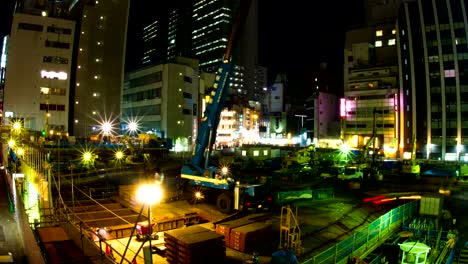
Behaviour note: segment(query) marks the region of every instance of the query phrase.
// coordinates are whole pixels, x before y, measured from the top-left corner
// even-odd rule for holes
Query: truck
[[[217,128],[220,120],[222,110],[229,93],[230,79],[233,69],[233,65],[231,62],[231,51],[233,47],[235,38],[248,11],[250,5],[250,1],[240,2],[239,11],[233,24],[224,55],[215,76],[215,80],[206,103],[206,107],[200,123],[191,159],[182,166],[180,179],[181,181],[180,188],[183,189],[184,197],[189,203],[196,203],[204,201],[208,201],[215,202],[219,211],[226,214],[235,210],[242,211],[246,210],[271,209],[272,199],[269,194],[271,181],[267,178],[246,182],[234,172],[229,171],[227,167],[219,168],[210,164],[210,157],[216,137]]]

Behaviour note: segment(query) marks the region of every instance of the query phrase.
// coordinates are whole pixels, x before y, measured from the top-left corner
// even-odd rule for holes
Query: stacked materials
[[[240,219],[218,224],[216,227],[216,233],[224,235],[225,239],[225,243],[228,247],[242,252],[246,252],[261,251],[262,248],[267,247],[271,244],[272,238],[272,230],[271,223],[265,222],[257,222],[251,219]]]
[[[189,227],[167,231],[164,233],[164,237],[166,249],[166,258],[169,263],[176,263],[180,264],[191,263],[221,263],[224,261],[226,254],[226,249],[224,243],[224,237],[221,235],[215,232],[200,226],[189,226]]]
[[[238,219],[222,223],[223,224],[217,224],[215,229],[216,233],[217,233],[224,236],[226,238],[224,239],[226,247],[230,247],[230,234],[233,229],[242,226],[253,223],[256,221],[250,219],[244,218],[240,218],[242,219]]]

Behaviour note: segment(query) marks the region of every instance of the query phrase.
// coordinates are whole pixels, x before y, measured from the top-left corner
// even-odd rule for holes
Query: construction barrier
[[[385,235],[394,230],[398,229],[401,225],[403,223],[418,213],[418,201],[414,201],[400,206],[383,215],[365,227],[354,232],[350,236],[315,256],[301,263],[319,264],[346,263],[347,258],[359,255],[375,245],[380,239],[385,239]]]

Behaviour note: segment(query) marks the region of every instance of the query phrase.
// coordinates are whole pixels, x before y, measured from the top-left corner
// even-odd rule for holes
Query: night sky
[[[364,8],[363,0],[334,1],[272,0],[259,0],[259,53],[260,65],[268,67],[270,83],[279,72],[288,74],[291,85],[298,87],[306,85],[307,81],[305,77],[311,65],[326,61],[331,71],[335,74],[339,84],[342,88],[342,66],[345,29],[351,26],[362,23],[364,14]],[[0,0],[0,37],[8,33],[10,25],[9,16],[12,11],[14,0]],[[154,6],[156,1],[151,0],[152,6]],[[140,2],[144,0],[131,0]]]
[[[326,61],[332,73],[337,79],[337,84],[342,88],[342,71],[345,35],[346,29],[357,24],[361,24],[364,19],[364,7],[363,0],[331,1],[270,0],[266,1],[260,0],[259,10],[260,54],[260,64],[268,67],[270,81],[274,80],[277,73],[287,73],[290,85],[298,89],[307,84],[307,74],[312,65]]]

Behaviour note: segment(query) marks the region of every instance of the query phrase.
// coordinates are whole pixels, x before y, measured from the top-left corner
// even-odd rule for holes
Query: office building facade
[[[402,115],[405,121],[404,125],[401,130],[402,138],[401,145],[411,146],[412,137],[416,136],[417,148],[423,157],[431,159],[452,160],[466,160],[466,154],[468,142],[468,40],[467,2],[462,0],[442,0],[424,1],[423,0],[403,2],[399,13],[398,26],[400,65],[400,99]]]
[[[73,118],[71,125],[74,136],[81,137],[87,137],[92,134],[99,133],[101,124],[107,121],[115,123],[117,131],[117,123],[120,122],[121,98],[123,85],[128,15],[129,7],[129,0],[119,0],[117,1],[80,1],[74,5],[71,15],[77,20],[77,29],[73,69],[74,73],[71,84],[73,109],[70,114]]]
[[[398,73],[397,34],[394,21],[357,28],[346,32],[344,76],[344,97],[341,104],[342,132],[344,141],[354,148],[362,149],[372,138],[376,136],[375,144],[372,148],[381,149],[385,151],[386,156],[393,157],[399,156],[398,141],[400,137],[398,128],[401,120],[398,114],[398,103],[399,99],[398,88]]]
[[[171,60],[176,56],[182,56],[197,59],[200,63],[200,72],[212,72],[216,71],[223,58],[240,2],[236,1],[215,0],[209,1],[175,2],[162,6],[152,19],[143,22],[143,29],[135,29],[142,31],[142,52],[139,66],[161,63]],[[258,65],[258,23],[257,19],[258,5],[256,0],[251,3],[247,17],[243,18],[244,22],[240,34],[235,42],[235,47],[232,52],[232,62],[235,66],[230,82],[230,101],[234,104],[248,105],[250,101],[259,101],[263,99],[267,80],[266,69]]]
[[[8,49],[8,56],[6,64],[6,70],[3,112],[5,117],[6,124],[12,120],[20,120],[26,129],[38,131],[44,130],[49,133],[67,133],[69,120],[68,114],[70,107],[69,103],[70,91],[72,56],[72,49],[74,40],[75,22],[70,20],[18,13],[14,15]]]
[[[173,139],[173,143],[178,138],[182,138],[189,143],[196,134],[197,128],[197,115],[199,107],[198,99],[200,83],[198,69],[198,61],[186,58],[176,57],[173,61],[163,64],[145,67],[128,73],[126,75],[123,93],[122,108],[122,120],[126,123],[133,120],[138,122],[140,132],[154,134],[160,137]]]

